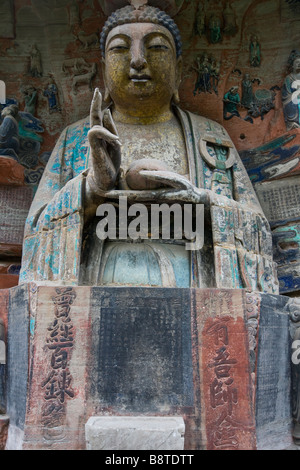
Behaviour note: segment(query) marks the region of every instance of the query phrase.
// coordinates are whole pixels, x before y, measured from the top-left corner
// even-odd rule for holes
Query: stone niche
[[[6,412],[10,419],[6,449],[86,449],[85,425],[92,418],[113,416],[126,417],[182,417],[185,425],[184,446],[186,450],[225,450],[286,449],[292,445],[291,376],[291,359],[290,312],[299,308],[291,298],[266,294],[250,293],[242,290],[112,287],[54,287],[29,284],[2,291],[1,317],[8,330],[7,372],[4,383]]]

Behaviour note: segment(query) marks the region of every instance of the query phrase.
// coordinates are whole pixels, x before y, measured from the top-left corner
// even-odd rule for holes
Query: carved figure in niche
[[[202,2],[199,2],[197,8],[194,26],[194,34],[199,36],[201,37],[205,32],[205,20],[204,7]]]
[[[72,59],[67,59],[63,62],[62,69],[64,73],[69,73],[73,75],[79,75],[85,72],[87,72],[90,66],[83,58],[70,58]]]
[[[51,81],[48,84],[46,89],[43,94],[48,100],[48,103],[49,113],[60,112],[60,109],[58,101],[58,90],[56,84],[55,84],[53,79],[51,77]]]
[[[81,23],[80,13],[79,6],[77,3],[78,2],[73,0],[69,3],[68,7],[69,11],[69,22],[70,26],[73,26]]]
[[[6,85],[4,81],[0,80],[0,104],[6,104]]]
[[[207,54],[204,54],[202,58],[201,59],[198,55],[197,60],[196,67],[193,67],[197,72],[198,75],[193,94],[194,94],[194,97],[198,91],[198,95],[202,92],[207,92],[211,93],[211,65]]]
[[[264,115],[268,113],[272,109],[274,109],[275,105],[274,106],[275,94],[273,87],[271,90],[265,89],[257,89],[254,95],[254,100],[248,109],[248,115],[255,118],[260,116],[262,121],[264,119]]]
[[[288,65],[289,73],[285,79],[282,88],[282,99],[284,115],[287,130],[295,129],[300,127],[300,52],[296,50],[293,50],[290,55],[288,61]]]
[[[272,256],[272,238],[268,223],[264,216],[246,171],[225,129],[217,123],[179,108],[179,88],[182,66],[182,55],[180,34],[176,25],[170,17],[158,9],[147,6],[137,9],[132,4],[117,11],[107,20],[101,35],[106,102],[111,104],[103,110],[101,93],[96,89],[89,117],[70,126],[63,132],[49,160],[31,208],[26,225],[20,283],[32,280],[71,285],[144,285],[154,286],[247,288],[267,292],[279,292]],[[184,240],[176,240],[170,235],[170,240],[142,238],[137,242],[120,238],[98,239],[96,229],[99,220],[95,216],[99,204],[112,202],[114,207],[122,203],[121,196],[129,202],[148,206],[154,203],[175,203],[204,204],[206,208],[205,233],[205,246],[191,252],[185,249]],[[137,172],[139,176],[138,189],[134,189]]]
[[[18,106],[13,104],[6,107],[2,110],[1,116],[3,119],[2,123],[0,127],[0,155],[4,156],[8,156],[18,161],[18,156],[20,148],[19,129],[19,111]]]
[[[240,101],[240,96],[238,92],[238,86],[234,86],[230,88],[230,89],[224,96],[223,100],[224,104],[224,110],[223,115],[225,120],[229,120],[235,116],[240,117],[240,114],[238,110],[238,106],[240,105],[241,99]]]
[[[36,88],[30,85],[28,85],[24,87],[22,91],[24,98],[25,103],[25,107],[24,111],[29,113],[33,115],[34,117],[35,113],[37,100],[37,92]]]
[[[89,89],[92,90],[92,81],[95,76],[97,72],[97,65],[95,62],[91,67],[90,71],[83,74],[74,76],[73,81],[72,90],[74,94],[77,94],[77,86],[80,84],[87,84],[89,85]]]
[[[88,34],[84,32],[79,32],[77,36],[76,35],[77,38],[80,42],[85,50],[87,50],[91,48],[92,46],[97,47],[99,44],[99,38],[97,33],[89,34]]]
[[[36,45],[35,43],[32,47],[30,54],[30,72],[33,78],[34,77],[42,77],[43,72],[42,71],[42,65],[41,54]]]
[[[241,104],[246,108],[250,108],[254,101],[253,84],[249,74],[245,72],[244,77],[242,83],[242,93]]]
[[[213,44],[217,44],[215,43],[221,42],[222,38],[221,19],[216,15],[214,14],[210,17],[208,26],[209,32],[209,41]]]
[[[221,62],[216,60],[217,59],[212,59],[211,68],[212,86],[214,91],[217,96],[218,94],[218,86],[220,78],[220,72]]]
[[[259,67],[261,63],[261,52],[260,45],[258,41],[257,35],[253,35],[251,38],[250,45],[250,65],[253,67]]]
[[[224,23],[223,33],[228,36],[233,36],[237,33],[236,16],[234,11],[230,3],[231,2],[227,2],[223,13]]]

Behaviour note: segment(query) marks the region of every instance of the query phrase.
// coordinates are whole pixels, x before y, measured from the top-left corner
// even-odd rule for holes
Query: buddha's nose
[[[131,50],[131,60],[130,64],[131,68],[132,68],[138,71],[142,70],[145,66],[147,62],[145,57],[143,44],[138,43],[137,44],[133,44]]]

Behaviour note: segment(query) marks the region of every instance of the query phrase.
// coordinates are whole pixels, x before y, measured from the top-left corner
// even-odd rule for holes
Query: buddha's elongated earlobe
[[[108,90],[105,86],[104,96],[103,99],[105,103],[109,104],[112,100]]]
[[[105,61],[106,60],[102,59],[101,63],[103,79],[104,79],[104,94],[103,99],[106,104],[110,104],[112,100],[106,84],[106,74]]]
[[[178,90],[176,90],[173,95],[172,100],[174,104],[179,105],[180,101],[179,93]]]
[[[174,104],[179,105],[180,101],[179,92],[179,87],[181,82],[182,72],[182,68],[183,66],[182,61],[182,57],[181,57],[177,59],[176,70],[176,83],[175,85],[176,89],[174,92],[172,99],[174,103]]]

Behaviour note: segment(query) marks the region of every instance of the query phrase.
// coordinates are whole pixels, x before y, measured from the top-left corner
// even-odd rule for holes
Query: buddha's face
[[[170,103],[174,94],[178,89],[181,69],[181,61],[176,59],[176,50],[174,40],[170,32],[164,27],[150,23],[134,23],[119,26],[113,29],[107,37],[104,67],[104,74],[106,89],[116,106],[129,107],[138,103],[156,108]],[[141,106],[141,111],[145,106]]]
[[[293,69],[294,73],[300,73],[300,58],[296,58],[293,63]]]

